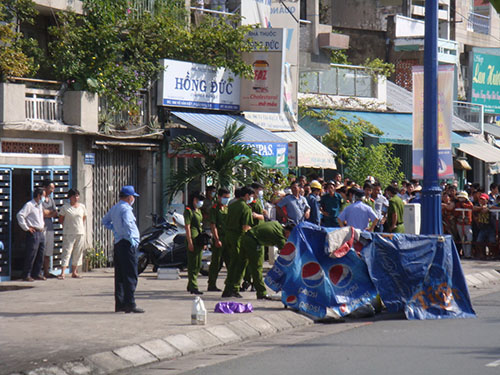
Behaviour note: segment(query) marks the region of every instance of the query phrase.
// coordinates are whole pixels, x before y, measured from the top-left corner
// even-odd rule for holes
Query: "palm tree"
[[[250,175],[257,176],[262,176],[264,171],[261,159],[250,146],[239,142],[242,138],[245,125],[237,126],[239,125],[235,122],[226,126],[222,140],[217,140],[213,143],[205,143],[199,142],[193,135],[177,137],[173,142],[175,146],[175,155],[180,154],[184,152],[199,155],[187,168],[173,172],[167,185],[167,199],[169,203],[175,194],[184,188],[184,185],[189,183],[196,178],[204,175],[208,178],[212,179],[214,186],[227,188],[237,185],[245,185],[252,181]]]

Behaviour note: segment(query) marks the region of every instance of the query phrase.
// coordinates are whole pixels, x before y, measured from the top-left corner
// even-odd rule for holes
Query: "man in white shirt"
[[[27,202],[17,214],[17,219],[20,227],[27,232],[26,243],[26,250],[22,277],[26,281],[47,280],[41,273],[43,262],[45,244],[44,231],[44,219],[42,201],[44,194],[44,189],[38,188],[34,190],[33,199]]]

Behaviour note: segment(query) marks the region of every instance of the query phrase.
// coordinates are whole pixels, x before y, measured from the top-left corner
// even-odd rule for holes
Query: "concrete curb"
[[[500,273],[494,270],[488,270],[481,272],[477,273],[469,274],[465,276],[466,281],[469,288],[477,288],[484,285],[489,284],[495,284],[500,282]]]
[[[115,349],[107,352],[97,353],[79,360],[39,368],[26,372],[19,372],[14,375],[106,375],[130,368],[137,367],[159,361],[172,359],[182,356],[211,349],[216,347],[230,344],[261,336],[271,335],[282,331],[289,330],[314,324],[313,320],[307,317],[288,310],[270,314],[264,318],[251,316],[245,319],[234,321],[223,325],[205,326],[185,334],[180,334],[168,336],[162,339],[155,339],[142,343]]]

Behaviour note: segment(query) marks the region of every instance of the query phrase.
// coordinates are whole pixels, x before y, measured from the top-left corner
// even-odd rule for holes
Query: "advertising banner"
[[[165,69],[160,78],[158,85],[158,105],[163,106],[190,108],[197,108],[217,110],[227,110],[236,111],[240,109],[240,78],[222,68],[217,68],[206,65],[166,59],[162,59],[161,62]]]
[[[276,168],[288,168],[288,143],[261,143],[251,142],[245,143],[246,144],[254,149],[255,153],[261,157],[264,167],[273,169]]]
[[[255,52],[242,53],[242,57],[245,62],[252,65],[254,70],[254,75],[253,79],[242,79],[241,86],[241,110],[248,111],[278,113],[282,112],[283,104],[284,58],[283,51],[284,36],[283,29],[256,29],[251,31],[248,36],[254,40]]]
[[[241,2],[241,7],[242,25],[259,25],[265,28],[270,27],[271,0],[246,0]]]
[[[339,259],[330,258],[325,251],[325,242],[327,232],[334,229],[321,227],[308,223],[302,223],[294,229],[271,270],[266,275],[265,282],[273,291],[282,291],[282,302],[287,306],[318,318],[324,318],[327,313],[327,308],[331,309],[339,316],[348,315],[360,307],[371,303],[376,298],[376,291],[371,281],[365,264],[354,251],[350,251],[347,255]]]
[[[474,48],[472,62],[472,83],[471,102],[484,105],[484,112],[492,114],[500,114],[500,48]]]
[[[440,179],[454,178],[451,136],[452,127],[454,67],[453,65],[443,65],[439,66],[438,79],[438,127],[437,131],[438,143],[438,164],[439,162],[438,174]],[[423,140],[424,116],[424,72],[422,66],[414,66],[413,69],[413,173],[413,178],[422,180],[424,168],[423,157],[424,153]]]
[[[370,275],[385,306],[391,312],[404,311],[408,319],[425,319],[466,318],[475,317],[459,256],[451,236],[432,236],[401,234],[391,235],[370,233],[372,239],[363,249],[361,253],[363,258],[366,262]]]

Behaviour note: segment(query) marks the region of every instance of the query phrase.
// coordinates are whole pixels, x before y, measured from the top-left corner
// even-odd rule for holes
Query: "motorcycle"
[[[187,251],[185,241],[184,217],[180,214],[175,212],[168,212],[167,217],[163,217],[155,214],[151,214],[153,225],[142,233],[138,247],[138,274],[142,273],[150,263],[153,265],[153,271],[157,272],[158,268],[179,268],[181,271],[187,267]],[[203,232],[199,240],[207,247],[203,250],[202,259],[202,268],[200,274],[207,276],[210,263],[211,253],[209,249],[210,243],[210,234]]]

